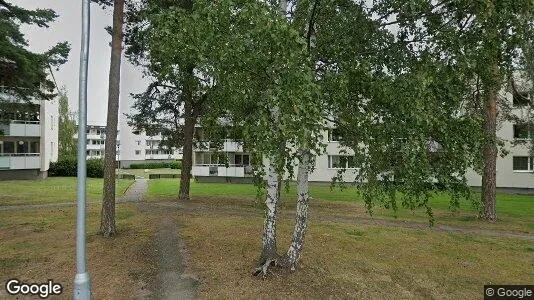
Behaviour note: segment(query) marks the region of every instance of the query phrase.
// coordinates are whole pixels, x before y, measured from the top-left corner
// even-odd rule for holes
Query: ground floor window
[[[225,153],[207,152],[195,152],[195,165],[215,165],[226,166],[228,163],[228,166],[250,166],[251,164],[250,154],[246,153],[241,153],[229,152]]]
[[[533,157],[521,156],[514,156],[513,159],[513,170],[516,171],[533,171],[534,169],[534,159]]]
[[[351,169],[356,167],[354,156],[336,155],[329,155],[328,158],[328,168],[335,169],[346,168]]]
[[[37,141],[0,141],[0,154],[18,154],[22,155],[33,154],[31,155],[39,154],[40,150],[40,143]]]

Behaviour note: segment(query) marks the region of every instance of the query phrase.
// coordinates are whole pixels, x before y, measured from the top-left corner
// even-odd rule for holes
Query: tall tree
[[[113,0],[113,26],[111,31],[112,35],[108,95],[108,108],[107,112],[104,167],[104,178],[103,195],[100,228],[100,233],[107,237],[116,235],[115,212],[115,192],[116,188],[115,184],[117,161],[116,163],[117,141],[118,114],[120,95],[120,87],[121,65],[123,34],[124,14],[125,0]],[[112,1],[99,1],[103,5],[110,5]]]
[[[176,147],[183,146],[182,170],[178,198],[184,200],[189,199],[189,192],[192,164],[192,159],[194,128],[197,122],[198,116],[206,98],[206,90],[210,88],[210,84],[205,81],[205,77],[199,67],[200,59],[208,45],[203,41],[199,40],[197,36],[204,28],[195,28],[195,20],[200,15],[192,1],[161,1],[140,1],[132,6],[129,14],[128,35],[127,42],[129,47],[127,51],[132,62],[146,66],[146,73],[154,79],[154,83],[150,85],[146,92],[138,97],[137,107],[147,106],[152,107],[152,99],[159,97],[164,97],[163,106],[158,106],[157,112],[151,116],[142,116],[140,111],[130,117],[130,124],[150,134],[150,130],[154,125],[141,120],[155,119],[162,115],[174,114],[174,124],[181,126],[173,128],[164,128],[163,133],[168,141],[182,142],[171,146]],[[178,134],[182,137],[178,140],[174,138]],[[154,106],[158,105],[156,99]],[[139,102],[145,100],[145,103]]]
[[[57,14],[53,10],[45,9],[28,10],[10,3],[4,0],[0,0],[0,84],[4,93],[11,94],[21,99],[28,99],[32,98],[49,100],[55,97],[55,84],[48,76],[48,72],[51,67],[57,67],[66,62],[70,49],[70,45],[66,42],[58,43],[49,50],[43,53],[36,53],[32,52],[27,49],[28,43],[20,29],[21,24],[33,25],[46,28],[57,18]]]
[[[76,122],[71,111],[69,110],[68,99],[65,89],[60,91],[59,100],[59,107],[58,140],[58,149],[59,159],[66,159],[70,158],[75,159],[77,151],[77,147],[76,142],[74,137],[77,131]]]
[[[499,113],[499,97],[515,71],[519,68],[524,60],[519,59],[525,54],[520,49],[526,42],[532,39],[534,4],[530,0],[512,1],[430,1],[410,2],[390,0],[382,2],[381,11],[383,16],[397,19],[389,23],[399,24],[402,38],[416,40],[413,49],[417,51],[423,49],[456,69],[457,74],[461,74],[466,82],[476,85],[468,94],[477,94],[469,101],[480,101],[481,113],[483,124],[482,129],[485,135],[481,153],[483,159],[482,176],[482,194],[481,199],[484,207],[481,217],[493,223],[497,218],[495,207],[496,197],[496,163],[499,140],[496,135],[497,122]]]

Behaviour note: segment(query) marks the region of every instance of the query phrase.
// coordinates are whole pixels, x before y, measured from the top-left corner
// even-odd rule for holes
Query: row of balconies
[[[40,121],[24,121],[14,120],[7,124],[1,124],[0,129],[1,133],[5,136],[19,136],[34,137],[38,137],[41,135],[40,128]]]
[[[0,154],[0,169],[8,170],[27,169],[40,169],[40,153],[26,153],[24,154]]]

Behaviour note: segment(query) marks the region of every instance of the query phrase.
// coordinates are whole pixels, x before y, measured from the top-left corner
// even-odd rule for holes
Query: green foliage
[[[87,177],[92,178],[103,178],[104,176],[104,163],[102,159],[88,159],[87,162]]]
[[[50,163],[50,166],[48,172],[50,177],[51,176],[72,177],[76,177],[77,175],[77,161],[75,157],[68,157],[66,158],[59,159],[57,160],[59,161]]]
[[[181,169],[182,166],[180,161],[177,161],[173,162],[167,162],[149,163],[131,164],[129,168],[132,169],[153,169],[166,168],[177,169]]]
[[[63,90],[59,97],[59,116],[58,139],[58,149],[59,159],[61,160],[65,158],[75,158],[77,151],[77,145],[76,140],[74,137],[77,131],[76,123],[69,109],[67,96],[65,90]]]
[[[24,36],[20,31],[20,25],[24,24],[29,25],[36,25],[40,27],[47,27],[50,22],[54,21],[57,15],[53,10],[45,9],[28,10],[1,0],[0,3],[0,82],[3,86],[4,92],[14,95],[22,99],[28,99],[32,97],[39,99],[51,99],[55,96],[54,93],[55,85],[47,76],[49,70],[53,67],[58,67],[66,62],[70,49],[68,42],[58,43],[49,50],[40,54],[29,51],[26,48],[28,44]]]
[[[50,163],[49,174],[50,176],[73,177],[77,177],[77,162],[76,158],[63,158],[54,163]],[[92,178],[103,178],[104,166],[102,159],[88,159],[86,167],[87,167],[87,177]]]

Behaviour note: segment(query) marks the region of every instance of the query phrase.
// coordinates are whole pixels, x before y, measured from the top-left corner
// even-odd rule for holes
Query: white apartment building
[[[498,188],[525,189],[534,189],[534,157],[530,152],[530,141],[534,136],[534,131],[513,122],[503,122],[498,125],[497,136],[505,141],[505,148],[509,153],[504,157],[498,156],[496,168],[496,184]],[[520,91],[521,96],[517,94],[507,93],[503,95],[512,106],[512,114],[524,120],[531,118],[531,110],[527,102],[523,98],[528,98],[533,101],[532,95],[527,92]],[[472,186],[481,186],[481,176],[470,169],[468,173],[468,184]]]
[[[182,159],[182,154],[179,148],[170,148],[159,145],[163,139],[161,134],[154,136],[147,136],[144,132],[132,131],[132,127],[122,125],[120,133],[120,138],[121,142],[119,148],[119,163],[121,168],[126,168],[133,164],[141,163],[164,162],[171,162]]]
[[[7,122],[0,123],[0,180],[41,178],[46,178],[50,163],[58,160],[58,100],[32,100],[28,103],[4,92],[0,89],[0,101],[3,102],[0,106],[1,119],[7,120]],[[18,107],[16,110],[2,110],[2,105],[6,106],[11,105]]]
[[[523,127],[511,122],[503,122],[498,126],[497,136],[505,141],[505,149],[510,153],[504,157],[497,156],[497,187],[505,189],[534,189],[534,156],[530,155],[529,140],[534,138],[534,128],[530,131]],[[251,168],[250,154],[242,149],[240,144],[232,140],[224,140],[223,148],[218,155],[214,154],[215,149],[210,149],[207,141],[203,147],[194,149],[192,174],[195,178],[205,181],[224,181],[233,182],[248,181],[252,177]],[[353,182],[358,169],[351,157],[354,151],[341,147],[336,128],[324,132],[324,140],[326,144],[326,153],[316,157],[315,168],[309,175],[309,180],[313,182],[330,182],[340,168],[340,163],[344,163],[347,170],[344,174],[343,180],[347,182]],[[526,118],[530,112],[525,102],[519,99],[523,99],[511,93],[502,94],[513,106],[512,113],[519,117]],[[481,176],[472,170],[468,170],[468,185],[476,187],[481,187]],[[227,156],[228,164],[222,164],[219,155]],[[527,93],[522,93],[522,96],[533,97]],[[524,144],[516,145],[517,141],[523,141]],[[346,159],[339,158],[346,155]],[[267,161],[263,161],[266,166]]]

